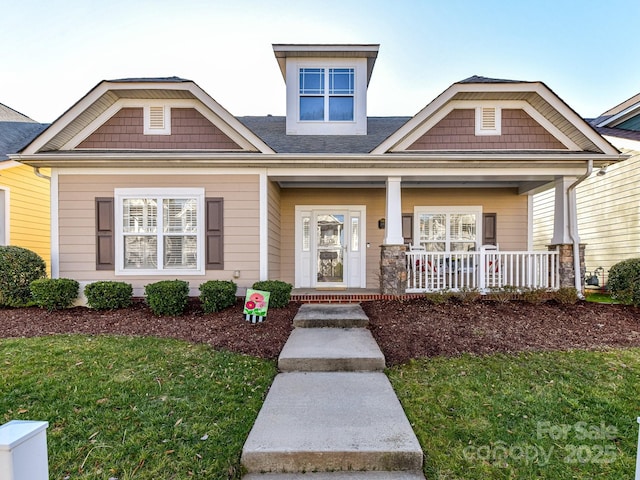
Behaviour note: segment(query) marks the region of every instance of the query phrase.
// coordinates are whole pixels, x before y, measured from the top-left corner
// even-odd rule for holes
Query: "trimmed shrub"
[[[27,249],[15,246],[0,246],[0,306],[7,306],[18,307],[28,305],[31,299],[31,293],[30,286],[31,282],[46,277],[46,265],[43,259],[37,254]]]
[[[189,287],[188,282],[180,280],[166,280],[146,285],[145,290],[146,300],[153,313],[158,316],[175,316],[183,313],[188,303]]]
[[[538,288],[524,288],[521,294],[521,299],[527,303],[534,304],[541,304],[545,302],[548,298],[548,293],[546,289]]]
[[[469,304],[480,300],[482,296],[479,290],[476,288],[463,287],[463,288],[456,292],[451,292],[451,298],[462,304]]]
[[[270,292],[269,303],[269,308],[282,308],[287,306],[290,301],[291,293],[293,287],[291,284],[277,280],[271,280],[267,281],[258,281],[253,284],[252,288],[256,290],[266,291]]]
[[[233,305],[236,303],[236,297],[237,285],[232,281],[211,280],[201,284],[199,288],[201,293],[200,298],[204,312],[207,313],[211,313],[216,312]]]
[[[454,293],[447,291],[436,291],[432,292],[427,292],[423,295],[428,304],[435,305],[439,305],[447,303],[452,299]]]
[[[553,297],[558,303],[566,305],[571,305],[577,303],[579,299],[578,292],[575,288],[571,287],[562,287],[553,293]]]
[[[620,301],[625,304],[631,304],[635,306],[640,306],[640,258],[635,258],[622,261],[612,266],[609,272],[609,276],[608,287],[611,293],[612,298]]]
[[[84,289],[84,293],[87,299],[87,302],[90,307],[99,310],[112,310],[129,307],[132,303],[132,298],[133,292],[132,285],[124,282],[110,281],[99,281],[87,285]]]
[[[45,308],[50,311],[54,310],[67,308],[73,305],[78,296],[79,290],[79,283],[75,280],[63,278],[51,279],[43,279],[34,280],[30,286],[31,294],[33,301],[38,307]]]
[[[490,299],[499,303],[508,303],[517,298],[518,292],[517,288],[512,286],[506,285],[502,287],[493,287],[489,289],[489,299]]]

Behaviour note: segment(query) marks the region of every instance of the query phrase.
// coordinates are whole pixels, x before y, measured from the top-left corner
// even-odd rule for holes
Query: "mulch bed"
[[[640,346],[640,308],[579,302],[575,305],[562,305],[551,302],[536,305],[523,302],[500,303],[491,301],[431,305],[424,297],[410,300],[396,300],[363,302],[362,306],[370,319],[370,328],[390,365],[403,363],[413,358],[469,354],[512,353],[517,352]],[[130,308],[113,311],[96,311],[83,307],[50,312],[36,308],[0,309],[0,337],[27,337],[58,334],[108,334],[168,337],[196,343],[206,343],[212,347],[269,359],[277,358],[292,329],[292,320],[301,304],[293,303],[282,309],[270,309],[265,323],[251,324],[244,320],[242,303],[214,314],[204,314],[195,298],[182,316],[156,318],[143,302],[137,302]]]

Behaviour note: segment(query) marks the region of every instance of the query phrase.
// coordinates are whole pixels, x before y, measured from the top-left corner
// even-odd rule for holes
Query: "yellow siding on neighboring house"
[[[7,244],[19,246],[33,251],[40,255],[46,263],[49,273],[51,263],[50,250],[50,184],[48,180],[36,176],[32,167],[23,164],[0,169],[0,188],[8,192],[9,216],[9,232]],[[49,169],[42,169],[43,174],[50,175]]]
[[[629,159],[608,167],[606,175],[602,176],[595,173],[577,187],[578,226],[581,243],[586,244],[585,261],[587,271],[592,271],[599,267],[609,270],[612,265],[624,259],[640,257],[640,190],[638,186],[638,171],[640,171],[640,152],[631,150],[621,149],[624,154],[633,155]],[[553,219],[554,193],[553,190],[534,196],[534,242],[538,245],[549,244],[553,234]]]
[[[368,288],[379,288],[380,249],[384,236],[384,230],[378,228],[378,220],[385,217],[386,189],[297,189],[281,189],[281,252],[281,279],[293,284],[295,280],[295,205],[366,205],[366,242],[370,244],[366,257],[367,267],[366,282]],[[402,213],[413,213],[415,206],[482,206],[484,213],[497,213],[497,228],[500,250],[526,250],[528,234],[528,202],[526,196],[517,194],[516,189],[435,189],[403,188],[402,193]]]
[[[63,174],[59,177],[59,220],[60,276],[74,279],[82,283],[86,283],[98,280],[120,280],[133,284],[135,295],[142,295],[144,285],[165,279],[163,275],[128,275],[116,276],[114,271],[96,271],[95,226],[95,197],[113,197],[115,188],[187,188],[192,187],[205,188],[206,197],[224,197],[224,270],[207,270],[205,275],[181,275],[181,278],[190,282],[191,295],[199,295],[198,286],[208,280],[233,280],[241,287],[250,286],[259,279],[259,224],[259,176],[254,174],[244,175],[91,175],[73,175]],[[236,269],[242,273],[239,279],[233,279],[233,273]],[[169,279],[176,278],[173,273]]]

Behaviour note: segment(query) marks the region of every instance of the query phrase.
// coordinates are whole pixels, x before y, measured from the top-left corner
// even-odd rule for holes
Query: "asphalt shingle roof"
[[[368,124],[367,135],[286,135],[286,118],[282,116],[247,116],[236,118],[257,135],[275,151],[279,153],[368,153],[376,147],[408,121],[411,117],[368,117]]]
[[[8,160],[8,154],[16,153],[26,146],[30,142],[49,125],[32,122],[0,121],[0,162]]]

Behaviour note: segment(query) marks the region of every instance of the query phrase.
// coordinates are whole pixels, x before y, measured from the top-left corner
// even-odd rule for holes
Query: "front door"
[[[364,287],[366,267],[365,263],[364,214],[364,206],[333,207],[313,206],[297,206],[296,214],[296,287],[301,288],[307,287],[316,288]]]

